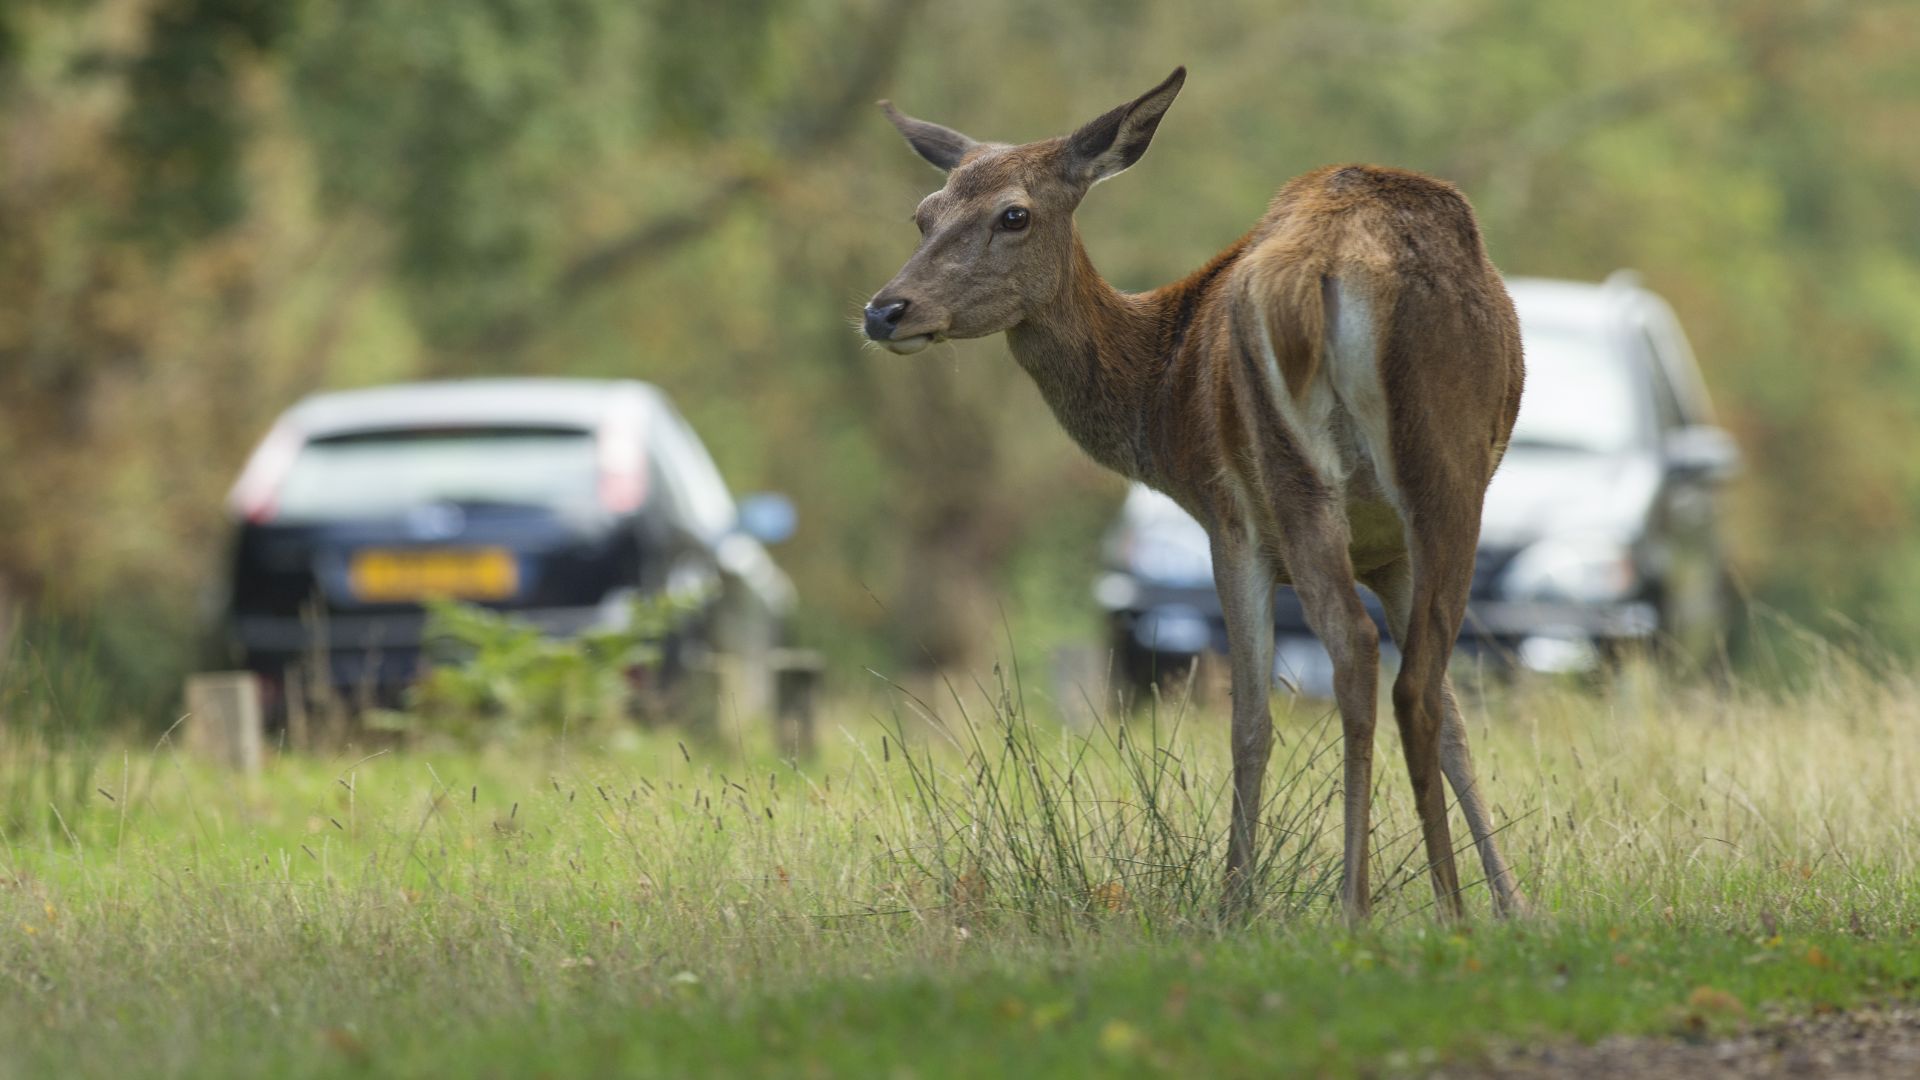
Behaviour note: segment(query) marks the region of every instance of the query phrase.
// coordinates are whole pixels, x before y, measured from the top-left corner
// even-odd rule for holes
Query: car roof
[[[282,421],[308,438],[323,438],[368,431],[459,426],[521,426],[596,429],[614,415],[641,411],[664,404],[664,396],[652,385],[636,380],[604,380],[560,378],[494,378],[403,383],[363,389],[321,393],[303,399],[285,414]]]
[[[1553,279],[1520,277],[1507,279],[1506,286],[1523,323],[1547,324],[1570,329],[1601,330],[1618,322],[1631,295],[1639,291],[1633,286],[1617,282],[1595,283]]]

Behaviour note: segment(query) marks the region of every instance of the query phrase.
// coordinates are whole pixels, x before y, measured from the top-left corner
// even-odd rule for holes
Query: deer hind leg
[[[1474,552],[1474,534],[1446,539],[1434,535],[1434,523],[1417,519],[1408,529],[1412,577],[1404,631],[1399,638],[1403,664],[1393,686],[1392,698],[1425,845],[1432,884],[1441,910],[1455,919],[1464,915],[1451,841],[1441,763],[1441,734],[1445,711],[1445,679],[1452,648],[1464,611]]]
[[[1464,813],[1493,895],[1496,914],[1504,917],[1522,915],[1527,911],[1527,901],[1496,842],[1496,827],[1484,792],[1478,782],[1468,746],[1466,727],[1448,676],[1443,673],[1441,687],[1442,708],[1439,753],[1441,768]],[[1403,558],[1366,576],[1365,583],[1379,596],[1385,609],[1390,630],[1396,643],[1404,643],[1408,633],[1413,592],[1410,561]]]
[[[1466,728],[1449,677],[1442,681],[1443,714],[1440,753],[1442,768],[1463,809],[1493,895],[1495,914],[1501,917],[1523,916],[1529,911],[1529,905],[1496,841],[1496,829],[1483,789],[1479,786],[1468,745]]]
[[[1321,303],[1328,327],[1329,378],[1343,408],[1352,421],[1372,473],[1401,520],[1410,559],[1408,616],[1394,632],[1403,653],[1403,666],[1393,688],[1394,713],[1401,734],[1437,899],[1443,909],[1457,915],[1460,907],[1440,763],[1441,689],[1453,637],[1440,599],[1451,595],[1439,585],[1451,568],[1434,557],[1450,549],[1421,544],[1416,525],[1427,525],[1421,509],[1436,499],[1444,510],[1450,503],[1446,474],[1429,478],[1422,455],[1402,453],[1395,432],[1396,413],[1388,397],[1384,368],[1396,342],[1394,329],[1382,322],[1398,307],[1391,291],[1362,273],[1321,278]],[[1469,531],[1465,548],[1470,575],[1474,536]],[[1460,601],[1464,605],[1466,581],[1460,583]],[[1443,572],[1437,575],[1426,572],[1431,564]],[[1418,444],[1432,444],[1432,439],[1416,438]],[[1409,494],[1421,501],[1410,506]]]
[[[1328,499],[1309,506],[1284,508],[1285,533],[1279,546],[1292,583],[1300,597],[1307,622],[1327,650],[1333,663],[1335,695],[1342,723],[1344,759],[1344,857],[1341,896],[1344,908],[1350,920],[1364,919],[1370,911],[1369,860],[1373,754],[1378,695],[1378,634],[1357,593],[1349,550],[1349,526],[1343,513]]]
[[[1246,909],[1252,898],[1252,880],[1256,867],[1256,830],[1262,804],[1261,791],[1273,737],[1268,700],[1274,659],[1273,597],[1277,582],[1272,565],[1248,531],[1227,525],[1215,530],[1211,544],[1216,583],[1227,626],[1231,666],[1233,790],[1224,909],[1229,914]]]

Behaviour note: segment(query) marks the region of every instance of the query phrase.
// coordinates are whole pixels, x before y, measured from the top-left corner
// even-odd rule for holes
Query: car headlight
[[[1602,538],[1550,538],[1533,543],[1514,558],[1501,579],[1501,592],[1506,599],[1590,604],[1623,600],[1635,590],[1638,578],[1629,546],[1617,540]]]

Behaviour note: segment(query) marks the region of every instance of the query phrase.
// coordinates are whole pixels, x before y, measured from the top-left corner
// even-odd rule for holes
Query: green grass
[[[1909,949],[1867,946],[1830,936],[1769,945],[1726,934],[1703,938],[1673,932],[1627,937],[1610,930],[1569,927],[1545,933],[1450,934],[1428,930],[1339,938],[1259,932],[1179,945],[1142,943],[1005,960],[952,959],[882,978],[836,977],[800,988],[727,997],[650,980],[642,994],[603,991],[615,972],[556,995],[563,1023],[419,1045],[412,1064],[425,1067],[444,1054],[462,1062],[546,1062],[564,1072],[594,1072],[611,1066],[672,1074],[913,1072],[928,1075],[1081,1075],[1097,1063],[1190,1075],[1214,1071],[1344,1071],[1475,1057],[1491,1038],[1698,1030],[1742,1019],[1746,1000],[1832,1006],[1913,986],[1920,964]]]
[[[1495,794],[1509,849],[1541,913],[1517,925],[1492,922],[1479,887],[1466,926],[1435,924],[1391,733],[1383,735],[1376,850],[1377,919],[1360,932],[1342,927],[1332,895],[1338,851],[1337,755],[1324,709],[1281,705],[1260,912],[1247,925],[1219,925],[1214,910],[1224,828],[1225,723],[1206,712],[1075,735],[1028,716],[1016,688],[990,688],[879,720],[843,713],[819,764],[779,763],[752,736],[683,748],[671,735],[615,731],[494,746],[278,755],[260,777],[235,780],[180,756],[170,744],[58,751],[51,761],[84,754],[94,790],[14,819],[0,848],[0,1075],[319,1075],[372,1072],[723,1074],[1254,1071],[1377,1072],[1472,1057],[1493,1040],[1703,1030],[1761,1014],[1912,995],[1920,984],[1918,688],[1838,669],[1787,699],[1745,691],[1717,697],[1628,682],[1605,694],[1549,687],[1500,693],[1469,708],[1483,779]],[[50,760],[31,731],[9,723],[0,762]]]

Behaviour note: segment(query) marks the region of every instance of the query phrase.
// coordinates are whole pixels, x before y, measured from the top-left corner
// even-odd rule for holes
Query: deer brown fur
[[[1445,670],[1465,612],[1484,494],[1513,426],[1524,376],[1517,320],[1467,202],[1452,185],[1408,171],[1360,165],[1323,168],[1287,183],[1252,230],[1184,280],[1140,295],[1117,292],[1090,265],[1072,216],[1088,188],[1137,162],[1185,79],[1181,68],[1158,87],[1064,137],[1018,146],[988,144],[882,107],[918,152],[948,173],[946,185],[920,204],[921,246],[866,310],[868,336],[896,352],[911,353],[936,340],[1002,333],[1068,433],[1098,462],[1168,494],[1207,528],[1231,648],[1234,792],[1227,872],[1229,904],[1248,900],[1262,785],[1272,738],[1268,700],[1274,652],[1273,587],[1290,582],[1333,661],[1344,740],[1345,855],[1342,900],[1354,918],[1369,911],[1368,852],[1379,639],[1354,587],[1363,582],[1381,598],[1403,658],[1392,695],[1437,898],[1445,912],[1461,911],[1441,776],[1459,797],[1501,913],[1525,904],[1498,846]]]

